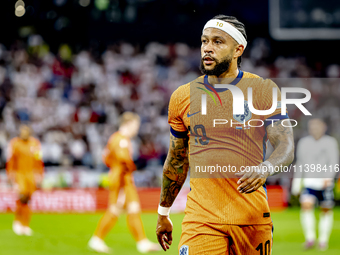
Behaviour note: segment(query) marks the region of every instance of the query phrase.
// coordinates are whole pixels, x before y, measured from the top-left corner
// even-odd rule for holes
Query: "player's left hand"
[[[238,188],[237,188],[240,193],[251,193],[263,186],[266,181],[266,180],[270,174],[269,171],[266,171],[266,166],[261,164],[260,165],[256,167],[252,167],[251,170],[245,170],[235,174],[239,177],[242,177],[238,180],[237,184],[239,184]]]

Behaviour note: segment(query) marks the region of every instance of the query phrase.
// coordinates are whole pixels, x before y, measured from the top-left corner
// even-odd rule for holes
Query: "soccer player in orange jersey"
[[[127,220],[128,226],[133,236],[137,243],[137,250],[142,253],[146,253],[152,251],[157,251],[161,249],[158,244],[150,242],[146,237],[143,227],[140,215],[140,206],[139,197],[133,179],[132,173],[136,168],[132,158],[132,148],[130,139],[137,135],[140,125],[140,119],[137,114],[130,112],[126,112],[122,115],[120,124],[119,131],[114,133],[110,138],[105,149],[103,157],[104,163],[110,168],[109,177],[109,185],[110,191],[108,208],[104,215],[99,222],[94,234],[88,244],[90,248],[98,252],[106,253],[110,253],[110,248],[105,245],[104,238],[115,225],[125,203],[119,203],[118,198],[123,188],[126,199]]]
[[[29,206],[29,202],[33,193],[40,184],[43,178],[43,173],[44,167],[42,159],[41,147],[40,143],[36,138],[32,137],[30,128],[26,125],[22,125],[20,128],[20,133],[19,137],[13,138],[10,142],[8,152],[8,160],[6,166],[7,173],[10,181],[19,195],[19,198],[16,202],[16,206],[15,217],[13,225],[13,231],[18,235],[32,235],[32,231],[29,226],[31,216],[31,212]]]
[[[281,114],[281,94],[275,83],[269,80],[265,80],[256,75],[240,70],[241,57],[247,44],[244,25],[234,17],[219,15],[206,23],[201,38],[201,70],[204,75],[189,83],[180,87],[172,94],[169,105],[170,147],[164,166],[161,194],[156,232],[159,242],[165,251],[169,248],[172,242],[172,232],[173,228],[169,215],[170,209],[186,178],[190,166],[190,184],[191,190],[188,195],[179,248],[179,255],[200,255],[204,254],[215,255],[225,254],[250,255],[267,255],[271,254],[272,238],[272,222],[266,195],[265,181],[267,177],[275,173],[275,167],[287,166],[293,161],[294,143],[292,128],[287,114]],[[244,98],[244,114],[233,114],[233,94],[227,89],[216,84],[228,84],[234,90],[233,85],[243,92]],[[269,158],[265,161],[266,143],[269,140],[275,149]],[[277,92],[278,103],[273,108],[273,87]],[[252,102],[249,98],[248,88],[252,88]],[[250,110],[250,103],[261,113]],[[245,172],[247,166],[250,170]]]

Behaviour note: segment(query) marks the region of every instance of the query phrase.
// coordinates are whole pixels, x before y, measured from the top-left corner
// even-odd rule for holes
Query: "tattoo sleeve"
[[[170,134],[170,145],[168,153],[163,169],[163,173],[161,193],[160,200],[160,205],[164,207],[170,207],[173,203],[178,194],[182,187],[186,179],[189,167],[188,154],[188,138],[177,138]]]
[[[282,121],[277,121],[267,127],[268,138],[274,149],[273,153],[271,155],[267,160],[275,166],[287,166],[291,164],[294,158],[294,140],[292,127],[286,127],[282,125]],[[276,175],[279,172],[275,172]]]

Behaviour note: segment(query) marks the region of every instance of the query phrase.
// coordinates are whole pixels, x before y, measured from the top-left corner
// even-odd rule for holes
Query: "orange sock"
[[[16,203],[15,217],[15,221],[19,221],[22,225],[22,209],[23,205],[20,200],[17,200]]]
[[[113,227],[117,221],[118,217],[108,211],[106,211],[106,212],[100,220],[94,233],[94,235],[102,239],[104,239],[109,232]]]
[[[30,222],[31,216],[31,212],[30,208],[28,204],[23,204],[22,207],[22,224],[23,226],[27,226],[28,227]]]
[[[127,219],[127,223],[130,231],[132,235],[137,242],[142,240],[146,238],[141,218],[140,213],[135,213],[133,214],[128,214]]]

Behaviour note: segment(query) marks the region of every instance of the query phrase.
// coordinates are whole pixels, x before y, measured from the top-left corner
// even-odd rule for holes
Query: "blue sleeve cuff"
[[[275,122],[279,120],[285,119],[289,119],[289,117],[287,113],[285,114],[287,115],[284,115],[278,114],[270,117],[265,120],[264,124],[265,128]],[[268,121],[270,120],[276,120],[274,121]]]
[[[170,129],[171,134],[177,138],[187,138],[187,136],[188,132],[186,131],[178,131],[174,130],[171,126]]]

